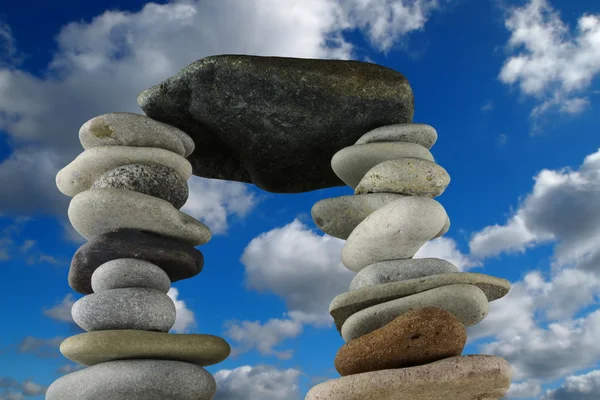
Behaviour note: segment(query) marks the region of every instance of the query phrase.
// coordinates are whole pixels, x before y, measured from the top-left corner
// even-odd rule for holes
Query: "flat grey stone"
[[[79,139],[84,149],[89,149],[94,147],[113,146],[153,147],[171,151],[187,158],[194,151],[194,144],[187,134],[179,129],[152,119],[145,115],[125,112],[118,112],[97,116],[84,123],[79,131]]]
[[[263,190],[278,193],[296,193],[343,185],[330,166],[331,157],[341,149],[355,143],[364,133],[381,126],[412,121],[414,106],[412,89],[403,74],[376,64],[351,60],[329,60],[239,55],[217,55],[204,58],[189,65],[174,76],[138,95],[138,103],[148,117],[179,128],[191,136],[197,147],[189,158],[195,175],[208,178],[253,183]]]
[[[419,196],[433,198],[442,194],[450,183],[450,177],[446,170],[434,162],[418,158],[404,158],[385,161],[375,166],[367,172],[358,185],[355,190],[355,194],[377,193],[379,192],[394,193],[412,196]]]
[[[177,239],[195,246],[207,243],[211,238],[210,229],[203,223],[183,213],[164,200],[143,194],[122,189],[103,188],[105,189],[91,189],[78,194],[71,200],[68,210],[68,217],[74,229],[87,239],[122,228],[126,228],[152,232]]]
[[[406,124],[397,124],[380,127],[370,131],[357,140],[356,145],[363,144],[381,142],[410,142],[420,144],[429,150],[434,145],[438,137],[437,131],[430,125],[417,123],[410,123]]]
[[[366,287],[393,282],[409,280],[434,275],[460,272],[456,266],[445,260],[437,258],[427,258],[415,259],[411,258],[409,259],[403,259],[384,261],[369,265],[360,271],[352,280],[350,286],[350,290],[357,290]]]
[[[134,287],[136,288],[121,288],[102,291],[85,296],[74,303],[71,311],[74,322],[86,331],[99,331],[104,330],[127,329],[167,332],[174,326],[176,315],[176,308],[170,297],[157,289]]]
[[[142,359],[111,361],[97,364],[63,376],[52,383],[46,392],[46,400],[212,400],[216,392],[216,382],[210,373],[200,366],[182,361]]]
[[[485,294],[479,287],[466,284],[458,284],[439,287],[365,308],[348,317],[343,323],[341,330],[342,337],[347,342],[367,334],[384,326],[409,310],[421,309],[427,307],[439,307],[453,314],[467,327],[477,324],[488,315],[488,300]]]
[[[486,296],[486,301],[490,302],[506,296],[510,289],[510,282],[504,279],[477,273],[458,272],[434,275],[402,281],[391,282],[373,286],[364,287],[360,289],[343,293],[335,297],[330,304],[329,311],[338,327],[342,325],[347,318],[363,309],[379,304],[430,290],[435,288],[461,284],[467,284],[475,286],[482,290]]]
[[[331,166],[336,175],[351,188],[355,189],[366,173],[378,164],[385,161],[403,158],[418,158],[427,160],[432,162],[435,160],[429,150],[419,144],[406,142],[386,142],[382,143],[372,143],[349,146],[337,152],[331,159]]]
[[[109,261],[99,266],[93,273],[91,277],[91,285],[94,292],[98,292],[111,289],[137,287],[156,289],[166,294],[169,290],[171,286],[171,282],[167,273],[157,266],[147,261],[130,258],[122,258]]]
[[[326,198],[315,203],[311,209],[311,213],[313,220],[319,229],[331,236],[346,240],[351,233],[365,218],[376,210],[389,203],[406,196],[387,193],[373,193],[375,194],[357,195],[348,195],[331,198]]]
[[[349,269],[356,272],[371,264],[381,261],[410,258],[428,241],[435,237],[445,225],[447,220],[447,215],[442,205],[433,199],[422,197],[407,196],[386,204],[369,215],[354,229],[348,238],[342,250],[342,262]]]
[[[104,146],[91,148],[83,152],[73,161],[58,172],[56,178],[56,185],[62,193],[71,197],[91,188],[94,183],[105,173],[118,167],[130,164],[160,164],[174,169],[186,183],[192,172],[191,164],[183,157],[170,151],[158,148],[119,146]]]
[[[186,203],[189,193],[187,182],[174,170],[168,167],[157,164],[128,164],[103,173],[91,188],[116,188],[125,189],[145,194],[165,200],[172,204],[175,208],[180,209]]]

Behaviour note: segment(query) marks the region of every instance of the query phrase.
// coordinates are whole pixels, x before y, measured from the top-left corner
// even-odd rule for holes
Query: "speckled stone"
[[[420,196],[434,198],[442,194],[450,182],[450,177],[446,170],[434,162],[418,158],[404,158],[385,161],[375,166],[367,172],[355,189],[355,194],[380,193],[380,192],[401,194],[411,196]]]
[[[178,210],[166,201],[144,194],[122,189],[105,188],[101,189],[91,189],[78,194],[71,200],[68,210],[68,217],[74,229],[87,239],[112,231],[123,228],[128,228],[152,232],[177,239],[194,246],[205,244],[211,239],[211,231],[205,224]]]
[[[460,356],[467,340],[466,328],[454,315],[440,308],[429,307],[423,309],[411,310],[395,319],[381,328],[345,344],[339,349],[334,362],[336,370],[343,376],[386,369],[401,368],[424,364],[455,356]]]
[[[364,287],[360,289],[343,293],[335,297],[330,304],[329,310],[338,327],[351,315],[366,308],[393,300],[413,295],[418,293],[445,286],[466,284],[476,286],[484,292],[487,301],[494,301],[505,296],[510,291],[510,282],[504,279],[477,273],[458,272],[456,273],[440,274],[408,280],[392,282],[373,286]]]
[[[194,142],[186,133],[177,128],[152,119],[144,115],[124,112],[118,112],[97,116],[84,123],[79,131],[79,139],[84,149],[89,149],[94,147],[113,146],[152,147],[171,151],[187,158],[194,150]]]
[[[91,148],[83,152],[70,163],[58,172],[56,176],[56,184],[59,190],[64,194],[72,197],[91,188],[94,183],[105,173],[118,167],[130,164],[158,164],[166,166],[176,171],[184,181],[188,180],[192,173],[192,165],[183,157],[170,151],[158,148],[122,146],[104,146]]]
[[[102,363],[65,375],[53,382],[48,389],[46,395],[46,400],[212,400],[216,392],[216,383],[212,375],[201,366],[179,361],[144,359],[140,360],[121,360]]]
[[[223,339],[217,336],[204,334],[175,334],[137,330],[104,330],[84,333],[69,337],[60,344],[60,351],[64,356],[73,361],[88,366],[121,359],[158,359],[182,361],[202,366],[206,366],[220,363],[228,357],[231,350],[229,344]]]
[[[95,331],[119,329],[132,329],[165,332],[169,331],[174,325],[176,316],[176,308],[171,298],[159,290],[146,288],[120,288],[95,293],[82,297],[73,304],[71,312],[74,322],[86,331]]]
[[[427,307],[439,307],[454,314],[465,326],[471,326],[477,324],[488,315],[488,300],[484,292],[476,286],[461,284],[440,287],[376,305],[363,309],[352,315],[342,323],[341,334],[343,339],[348,342],[381,328],[401,315],[413,309],[421,309]]]
[[[113,231],[97,236],[80,247],[75,253],[71,262],[68,278],[69,286],[78,293],[89,294],[93,292],[91,285],[91,277],[96,269],[103,264],[112,260],[128,258],[133,258],[147,261],[159,267],[166,272],[172,282],[193,277],[197,275],[203,270],[204,258],[201,251],[186,243],[178,240],[149,232],[143,232],[132,229],[118,229]]]
[[[434,145],[438,137],[437,131],[431,125],[416,123],[411,123],[407,124],[398,124],[383,126],[370,131],[357,140],[356,145],[362,144],[382,142],[407,142],[416,143],[429,149]]]
[[[431,198],[407,196],[393,201],[378,209],[366,217],[352,232],[348,238],[342,250],[342,262],[350,270],[357,272],[367,266],[380,261],[411,258],[427,242],[436,236],[443,228],[447,221],[447,215],[442,205]]]
[[[108,171],[100,177],[92,186],[92,188],[116,188],[125,189],[145,194],[165,200],[172,204],[175,208],[180,209],[186,203],[189,193],[187,182],[174,170],[168,167],[157,164],[128,164]]]
[[[510,386],[512,371],[509,363],[500,357],[488,355],[468,355],[466,356],[454,357],[415,367],[377,371],[343,377],[327,381],[314,386],[308,393],[304,400],[446,400],[498,400],[504,397]]]
[[[418,158],[427,160],[433,162],[434,159],[431,153],[424,147],[416,143],[402,142],[392,142],[390,143],[372,143],[349,146],[338,151],[331,159],[331,167],[338,177],[351,188],[355,189],[358,184],[363,178],[368,171],[381,162],[391,160],[403,158]]]
[[[91,277],[91,285],[94,292],[98,292],[111,289],[135,287],[144,287],[158,290],[166,294],[169,290],[171,286],[171,282],[167,273],[157,266],[147,261],[130,258],[122,258],[109,261],[99,266],[93,273]]]

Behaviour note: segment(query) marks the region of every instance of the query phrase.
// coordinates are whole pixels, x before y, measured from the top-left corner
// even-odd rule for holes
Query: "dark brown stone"
[[[467,336],[465,327],[453,314],[440,308],[434,306],[407,312],[381,328],[351,341],[342,346],[339,350],[334,361],[336,370],[343,376],[387,369],[402,368],[426,364],[443,359],[460,355],[466,343]]]

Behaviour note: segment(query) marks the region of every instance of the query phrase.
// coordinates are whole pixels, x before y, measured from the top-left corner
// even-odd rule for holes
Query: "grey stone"
[[[205,224],[181,212],[164,200],[143,194],[122,189],[102,188],[104,189],[91,189],[78,194],[71,200],[68,210],[68,217],[75,230],[87,239],[118,229],[127,228],[147,231],[174,238],[195,246],[207,243],[211,238],[211,231]]]
[[[116,168],[105,173],[92,185],[92,188],[116,188],[125,189],[145,194],[165,200],[172,204],[175,208],[180,209],[186,203],[189,193],[187,182],[174,170],[168,167],[157,164],[130,164]]]
[[[96,236],[81,246],[75,253],[72,259],[68,277],[69,284],[74,291],[84,294],[89,294],[93,292],[91,285],[91,277],[97,268],[103,264],[112,260],[127,258],[144,260],[158,266],[166,272],[172,282],[193,277],[199,274],[203,270],[204,260],[202,252],[189,244],[175,239],[149,232],[143,232],[132,229],[119,229]]]
[[[331,236],[346,240],[353,230],[369,215],[383,206],[395,200],[405,197],[406,196],[387,193],[373,193],[375,194],[357,195],[349,195],[331,198],[326,198],[315,203],[311,209],[311,213],[313,220],[319,229]]]
[[[167,332],[174,326],[176,315],[176,308],[170,297],[157,289],[134,287],[136,288],[121,288],[102,291],[85,296],[78,300],[73,304],[71,312],[74,322],[86,331],[93,331],[127,329]]]
[[[346,342],[360,337],[384,326],[409,310],[420,309],[427,307],[439,307],[455,315],[467,327],[477,324],[488,315],[488,300],[485,294],[479,287],[466,284],[444,286],[418,293],[379,304],[360,310],[346,319],[341,328],[341,335]]]
[[[157,266],[147,261],[130,258],[122,258],[109,261],[99,266],[93,273],[91,277],[91,285],[94,292],[98,292],[112,289],[138,287],[155,289],[167,294],[171,286],[171,282],[167,273]]]
[[[46,392],[46,400],[212,400],[216,392],[216,382],[210,373],[200,366],[182,361],[141,359],[111,361],[97,364],[61,377],[52,383]]]
[[[414,106],[412,89],[403,74],[376,64],[351,60],[328,60],[238,55],[217,55],[204,58],[191,64],[171,78],[141,93],[138,97],[138,104],[149,117],[179,128],[191,136],[197,147],[189,158],[195,175],[208,178],[254,183],[263,190],[278,193],[296,193],[343,185],[330,166],[331,157],[339,150],[355,143],[364,133],[381,126],[412,121]]]
[[[130,164],[159,164],[174,169],[185,182],[189,179],[192,173],[192,168],[190,163],[180,155],[164,149],[144,147],[114,146],[104,146],[91,148],[83,152],[70,163],[58,172],[56,178],[56,185],[62,193],[71,197],[91,188],[94,183],[105,173],[118,167]]]
[[[400,298],[404,298],[418,293],[427,291],[435,288],[461,284],[467,284],[475,286],[483,291],[488,302],[494,301],[506,295],[510,289],[510,282],[504,279],[477,273],[458,272],[458,273],[441,274],[401,281],[387,283],[374,286],[370,286],[340,294],[332,300],[329,310],[334,319],[336,326],[340,327],[350,316],[366,308]]]
[[[451,224],[449,217],[447,215],[446,223],[445,223],[443,228],[442,229],[434,238],[434,239],[442,236],[449,231]]]
[[[437,131],[431,126],[426,124],[411,123],[409,124],[397,124],[380,127],[368,132],[364,135],[355,143],[356,145],[363,144],[381,142],[406,142],[417,143],[429,149],[434,145],[438,137]]]
[[[194,144],[187,134],[179,129],[152,119],[145,115],[125,112],[118,112],[101,115],[93,118],[82,125],[79,131],[79,139],[84,149],[89,149],[94,147],[113,146],[153,147],[171,151],[187,158],[194,151]]]
[[[340,179],[353,189],[358,185],[368,171],[381,162],[391,160],[403,158],[418,158],[427,160],[433,162],[434,159],[431,153],[424,147],[419,144],[406,142],[385,142],[381,143],[372,143],[349,146],[337,152],[331,159],[331,166],[333,170]]]
[[[420,196],[432,198],[436,197],[442,194],[450,183],[450,177],[445,169],[433,162],[418,158],[403,158],[401,159],[391,160],[385,161],[375,166],[367,172],[358,185],[355,190],[355,194],[377,193],[378,192],[394,193],[412,196]]]
[[[414,279],[434,275],[460,272],[459,269],[451,263],[445,260],[437,258],[426,258],[416,259],[415,258],[384,261],[369,265],[360,271],[352,280],[350,286],[350,290],[355,290],[371,286],[394,282]]]
[[[435,237],[445,225],[447,220],[447,215],[441,204],[431,198],[407,196],[391,202],[375,211],[365,218],[352,232],[348,238],[342,250],[342,262],[349,269],[356,272],[371,264],[382,261],[411,258],[428,241]]]

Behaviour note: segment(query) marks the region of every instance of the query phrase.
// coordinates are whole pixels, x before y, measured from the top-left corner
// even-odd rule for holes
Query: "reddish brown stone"
[[[426,364],[443,359],[460,355],[466,343],[467,336],[465,327],[453,314],[440,308],[434,307],[428,307],[422,309],[412,310],[400,316],[381,328],[351,341],[342,346],[339,350],[334,361],[336,370],[343,376],[387,369],[402,368]]]

